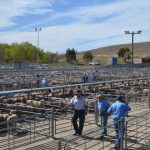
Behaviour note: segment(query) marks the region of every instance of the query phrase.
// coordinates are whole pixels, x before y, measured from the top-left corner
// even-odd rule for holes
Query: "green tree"
[[[5,54],[4,58],[6,63],[10,62],[23,61],[28,61],[35,62],[35,56],[33,54],[35,53],[36,49],[36,47],[31,44],[27,42],[19,44],[17,43],[13,43],[10,45],[6,47],[5,48]]]
[[[118,56],[119,58],[123,58],[123,59],[126,64],[128,62],[126,61],[131,59],[131,53],[129,48],[127,47],[123,48],[120,48],[118,52]]]
[[[68,48],[66,51],[65,58],[66,56],[66,61],[69,62],[76,61],[76,52],[74,48],[72,49]]]
[[[25,61],[36,62],[36,54],[37,50],[36,46],[35,46],[28,42],[24,42],[20,44],[23,46],[23,47],[22,51],[24,55],[25,53],[25,58],[24,59]]]
[[[3,53],[5,53],[4,57],[4,61],[7,63],[13,62],[13,53],[11,47],[10,46],[6,48],[5,47],[5,52]]]
[[[40,49],[28,42],[23,42],[19,44],[17,43],[13,43],[9,45],[10,44],[0,44],[0,54],[1,62],[7,63],[19,61],[28,61],[36,63],[37,59],[36,55],[38,51],[38,62],[41,63],[46,63],[57,62],[58,58],[58,54],[53,54],[48,52],[44,52],[44,50]]]
[[[7,44],[0,44],[0,63],[4,63],[5,49],[10,46]]]
[[[93,56],[91,52],[85,52],[83,56],[83,60],[87,62],[89,62],[93,60]]]

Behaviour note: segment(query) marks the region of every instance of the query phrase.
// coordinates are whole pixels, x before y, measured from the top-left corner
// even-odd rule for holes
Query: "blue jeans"
[[[100,118],[101,126],[100,131],[102,135],[107,134],[107,125],[108,119],[108,115],[103,115],[105,116],[100,116]]]
[[[116,135],[115,145],[119,145],[120,146],[121,139],[123,139],[124,135],[125,127],[125,123],[126,122],[122,121],[123,122],[117,121],[115,119],[114,124]]]

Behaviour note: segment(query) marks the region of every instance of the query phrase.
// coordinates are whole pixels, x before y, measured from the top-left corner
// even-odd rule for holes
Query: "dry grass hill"
[[[125,47],[129,47],[131,51],[131,44],[123,44],[121,45],[117,45],[105,47],[95,49],[91,50],[87,50],[90,51],[91,51],[95,59],[100,60],[102,62],[106,63],[108,59],[109,59],[115,56],[116,55],[117,55],[119,49]],[[150,42],[144,42],[140,43],[134,43],[134,58],[140,58],[150,56]],[[79,61],[82,60],[82,59],[84,52],[79,53],[77,54],[77,58]]]

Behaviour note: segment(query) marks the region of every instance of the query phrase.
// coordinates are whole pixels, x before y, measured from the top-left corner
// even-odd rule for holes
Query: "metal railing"
[[[29,112],[29,110],[22,111],[24,114],[31,115],[31,117],[22,117],[21,119],[15,120],[8,122],[1,122],[0,124],[5,126],[4,128],[0,128],[0,132],[3,132],[3,136],[0,137],[0,149],[15,149],[27,146],[28,148],[35,147],[34,143],[41,145],[45,142],[48,144],[50,142],[46,139],[52,138],[56,140],[52,142],[58,142],[59,146],[62,149],[66,148],[71,149],[77,149],[77,147],[80,149],[103,149],[112,148],[114,139],[114,134],[115,136],[113,125],[110,120],[108,127],[108,136],[104,138],[101,142],[99,139],[99,128],[95,122],[95,112],[90,112],[86,118],[83,135],[82,137],[77,137],[71,136],[73,131],[72,124],[71,125],[72,110],[67,111],[66,113],[62,112],[58,109],[47,110],[44,108],[36,108],[39,109],[44,109],[44,112],[42,114],[33,112]],[[148,103],[150,99],[150,95],[148,95],[148,99],[142,101],[142,95],[137,93],[138,94],[126,95],[124,94],[128,93],[131,87],[142,90],[145,88],[150,88],[145,86],[141,87],[141,85],[134,85],[133,82],[138,83],[138,81],[146,81],[150,79],[150,78],[135,78],[135,79],[111,81],[108,81],[92,83],[79,84],[53,87],[55,89],[59,88],[78,87],[79,85],[90,86],[96,86],[102,84],[103,86],[113,84],[111,89],[103,89],[105,95],[110,102],[114,102],[117,95],[113,94],[118,90],[116,83],[129,82],[129,87],[121,88],[124,92],[123,95],[127,97],[128,103],[133,109],[131,117],[128,121],[126,135],[123,139],[122,143],[122,148],[138,147],[139,148],[148,145],[149,139],[149,129],[150,131],[149,122],[149,111],[144,111],[148,109]],[[18,93],[29,93],[35,91],[46,90],[52,87],[46,88],[38,88],[34,89],[22,90],[10,91],[0,92],[1,96],[12,92],[15,94]],[[3,108],[6,110],[14,109],[19,110],[17,106],[13,104],[1,104],[1,110],[3,106],[8,106]],[[24,133],[24,135],[19,136]],[[101,88],[98,90],[102,90]],[[131,143],[129,139],[131,139]]]
[[[0,95],[3,95],[11,93],[15,94],[16,93],[29,93],[39,91],[45,91],[51,89],[55,89],[53,90],[57,89],[61,89],[74,87],[87,86],[95,85],[104,84],[111,84],[115,83],[128,82],[136,81],[145,80],[149,80],[150,78],[150,77],[145,77],[147,78],[138,78],[128,79],[118,80],[104,81],[98,82],[88,83],[84,83],[69,85],[56,86],[52,87],[35,88],[31,89],[24,89],[18,90],[4,91],[0,92]]]

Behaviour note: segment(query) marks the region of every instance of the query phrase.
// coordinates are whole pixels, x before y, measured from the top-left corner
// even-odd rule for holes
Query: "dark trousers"
[[[75,110],[74,113],[73,118],[72,116],[72,121],[75,132],[79,134],[82,134],[83,126],[84,126],[85,116],[85,110]],[[77,121],[79,117],[79,125],[78,127]]]

